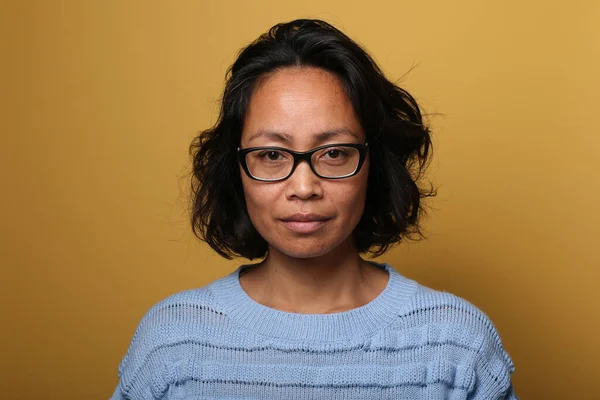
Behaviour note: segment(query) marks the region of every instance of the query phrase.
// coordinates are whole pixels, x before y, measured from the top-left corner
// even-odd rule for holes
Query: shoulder
[[[166,315],[171,316],[177,315],[177,313],[185,312],[204,311],[207,313],[221,313],[221,309],[219,305],[216,301],[212,292],[212,288],[215,282],[209,284],[198,288],[186,290],[173,294],[159,301],[150,308],[144,316],[144,319],[153,318]]]
[[[417,283],[417,289],[410,300],[400,312],[396,327],[405,332],[421,332],[423,345],[452,355],[455,359],[459,353],[460,363],[468,366],[473,372],[473,397],[468,397],[475,399],[516,399],[512,388],[511,375],[515,370],[513,361],[505,349],[496,326],[485,312],[467,300],[454,294],[429,288]]]
[[[397,323],[406,327],[438,326],[449,325],[459,325],[463,327],[462,331],[478,335],[490,340],[499,341],[499,336],[495,326],[487,314],[468,300],[450,292],[436,290],[404,276],[397,270],[388,264],[383,264],[393,275],[394,281],[401,291],[410,295],[400,297],[400,301],[395,308],[399,317]]]
[[[136,328],[127,350],[119,363],[118,372],[120,391],[126,393],[136,390],[136,380],[142,370],[147,370],[150,364],[154,365],[151,369],[160,370],[157,366],[165,361],[161,353],[171,346],[188,342],[193,339],[201,343],[209,328],[221,325],[225,317],[220,305],[216,301],[211,289],[215,282],[202,287],[183,291],[171,295],[157,302],[144,314]]]
[[[211,284],[199,288],[182,291],[171,295],[161,300],[148,309],[142,318],[133,336],[133,341],[142,336],[147,338],[151,336],[154,342],[159,341],[165,337],[167,333],[171,336],[176,335],[179,333],[187,332],[190,324],[196,325],[213,317],[219,315],[223,315],[221,308],[215,300],[211,290]]]
[[[453,324],[457,323],[472,331],[476,331],[482,335],[487,336],[491,339],[499,340],[499,336],[496,328],[489,316],[482,310],[469,301],[452,293],[432,289],[417,283],[417,287],[411,300],[404,309],[401,316],[407,318],[413,317],[417,323],[433,322]]]

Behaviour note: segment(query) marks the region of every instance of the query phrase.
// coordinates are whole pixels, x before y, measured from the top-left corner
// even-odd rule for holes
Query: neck
[[[348,241],[326,255],[312,258],[297,258],[291,257],[274,249],[270,249],[267,258],[262,262],[249,269],[247,273],[240,277],[240,283],[248,295],[256,301],[266,306],[284,311],[307,314],[321,314],[346,311],[367,304],[383,291],[388,281],[388,273],[378,269],[362,259],[351,242]]]

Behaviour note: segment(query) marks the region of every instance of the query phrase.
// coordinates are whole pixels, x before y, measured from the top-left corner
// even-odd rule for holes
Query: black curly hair
[[[276,25],[242,50],[228,72],[218,120],[212,128],[203,131],[193,140],[189,150],[193,159],[192,182],[191,223],[194,234],[225,258],[240,256],[250,259],[265,257],[268,251],[268,244],[253,226],[246,209],[237,153],[245,117],[254,86],[259,78],[282,68],[298,66],[309,66],[323,69],[336,75],[344,87],[367,137],[370,148],[370,167],[365,208],[362,217],[354,231],[355,244],[359,252],[379,256],[404,238],[416,240],[424,237],[419,222],[424,209],[422,199],[435,195],[435,189],[430,184],[428,189],[419,186],[422,175],[431,158],[432,146],[429,128],[425,126],[419,106],[411,95],[387,79],[371,57],[361,47],[342,32],[323,20],[300,19]]]

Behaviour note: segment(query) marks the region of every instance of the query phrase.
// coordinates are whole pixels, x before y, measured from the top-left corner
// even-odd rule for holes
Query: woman
[[[365,261],[359,254],[379,255],[403,238],[418,235],[421,199],[434,193],[416,185],[430,155],[430,137],[414,98],[387,80],[366,52],[336,28],[320,20],[299,20],[276,25],[241,52],[229,72],[218,123],[198,137],[191,147],[194,160],[192,225],[196,234],[224,257],[240,256],[263,261],[239,267],[235,272],[202,288],[178,293],[158,303],[144,316],[119,367],[120,382],[112,399],[516,399],[510,378],[514,368],[490,319],[480,310],[459,297],[429,289],[401,275],[389,265]]]

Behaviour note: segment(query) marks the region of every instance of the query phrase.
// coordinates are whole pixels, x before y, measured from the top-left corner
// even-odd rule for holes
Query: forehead
[[[279,70],[260,79],[251,97],[244,123],[241,142],[244,147],[274,144],[284,144],[296,147],[308,147],[326,141],[357,143],[363,141],[365,136],[350,100],[340,80],[336,75],[318,68],[306,67],[294,67]]]

